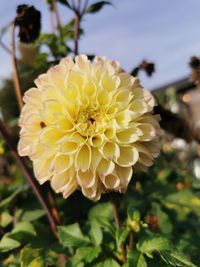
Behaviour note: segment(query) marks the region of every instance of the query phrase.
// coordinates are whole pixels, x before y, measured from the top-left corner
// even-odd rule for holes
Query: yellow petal
[[[115,174],[109,174],[105,176],[100,177],[102,178],[101,179],[106,188],[109,189],[113,190],[117,188],[120,184],[120,180],[118,176]]]
[[[96,178],[95,174],[90,170],[87,170],[83,172],[84,171],[79,170],[77,173],[77,178],[78,184],[82,187],[88,188],[94,186]]]
[[[110,142],[106,142],[103,147],[101,151],[102,151],[102,155],[103,154],[105,159],[112,160],[118,158],[120,154],[120,150],[118,145],[116,143]]]
[[[55,171],[57,173],[62,172],[66,170],[71,166],[72,162],[72,158],[69,156],[61,154],[58,154],[54,159],[52,162],[51,167],[51,169]]]
[[[112,161],[108,160],[102,159],[99,164],[97,168],[97,172],[99,176],[104,176],[108,174],[112,173],[115,167],[115,165]]]
[[[64,135],[64,133],[59,131],[56,129],[52,127],[47,127],[45,128],[40,132],[39,139],[42,144],[48,147],[56,147],[57,143]]]
[[[75,166],[77,170],[82,170],[84,172],[89,169],[91,161],[91,148],[86,144],[82,146],[77,153],[75,159]]]
[[[117,176],[119,177],[120,181],[120,185],[122,189],[123,189],[127,187],[131,179],[133,172],[132,168],[130,167],[121,167],[117,165],[116,164],[116,168],[115,168]]]
[[[116,159],[117,164],[124,167],[128,167],[132,166],[137,162],[139,158],[139,154],[137,149],[135,147],[131,146],[120,146],[120,154],[119,158]]]
[[[135,142],[139,139],[138,135],[140,132],[138,134],[138,129],[135,127],[131,127],[133,128],[129,128],[119,132],[116,135],[117,141],[121,144],[127,144]]]
[[[48,180],[49,180],[52,175],[51,171],[50,170],[50,166],[52,158],[48,158],[50,159],[40,160],[35,160],[33,164],[34,174],[37,179],[38,180],[40,184],[42,184]]]
[[[96,147],[100,147],[104,141],[103,135],[101,134],[97,134],[95,135],[94,135],[89,138],[89,143],[90,141],[91,146]]]
[[[142,131],[143,135],[141,137],[140,135],[140,140],[143,141],[149,141],[153,139],[156,135],[156,131],[154,127],[151,124],[143,123],[139,125],[138,124],[138,128]]]
[[[69,141],[64,142],[60,143],[59,148],[60,146],[60,152],[64,154],[69,155],[73,154],[78,151],[79,145],[77,143]]]
[[[97,148],[91,148],[92,155],[91,156],[91,169],[94,171],[96,171],[97,165],[98,167],[100,160],[101,162],[102,156]]]

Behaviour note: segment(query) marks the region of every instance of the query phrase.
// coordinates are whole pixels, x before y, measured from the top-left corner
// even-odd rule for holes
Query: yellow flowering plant
[[[102,1],[91,3],[86,0],[45,0],[51,15],[53,32],[49,33],[40,33],[41,25],[41,14],[35,7],[23,4],[17,7],[16,16],[11,25],[11,46],[6,51],[12,54],[13,80],[8,80],[0,91],[0,130],[3,140],[0,144],[0,266],[5,267],[162,267],[176,266],[181,267],[197,267],[184,254],[188,255],[195,263],[199,264],[199,225],[196,220],[199,216],[200,201],[195,189],[188,189],[193,183],[189,171],[184,172],[176,154],[168,155],[164,149],[157,160],[161,145],[160,115],[154,113],[156,104],[152,93],[143,88],[138,77],[139,71],[144,71],[150,77],[155,70],[154,63],[143,60],[130,74],[121,68],[119,62],[96,56],[79,54],[79,38],[83,31],[81,23],[87,14],[94,14],[107,5],[111,5],[111,1]],[[60,4],[75,16],[63,27],[59,12]],[[20,39],[20,61],[16,55],[15,46],[16,30]],[[17,100],[15,102],[13,84]],[[13,140],[17,140],[18,148]],[[0,42],[1,47],[7,47]],[[16,108],[18,103],[20,113]],[[30,186],[25,183],[25,178]]]
[[[92,63],[85,55],[76,56],[75,62],[69,57],[62,59],[59,64],[53,67],[46,73],[39,76],[35,81],[36,87],[28,90],[23,99],[25,104],[22,110],[19,122],[21,129],[18,149],[20,156],[28,156],[33,162],[35,176],[41,184],[49,180],[54,192],[61,192],[65,199],[77,189],[80,189],[85,196],[93,200],[98,200],[102,193],[113,191],[125,192],[135,169],[145,169],[153,164],[153,160],[159,153],[159,144],[157,139],[159,131],[158,116],[152,115],[152,111],[155,104],[153,96],[141,86],[138,79],[121,70],[118,62],[96,57]]]

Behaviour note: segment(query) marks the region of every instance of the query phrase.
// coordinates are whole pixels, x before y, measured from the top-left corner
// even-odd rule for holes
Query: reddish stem
[[[7,130],[3,124],[3,123],[0,119],[0,131],[2,135],[9,147],[12,152],[15,159],[19,165],[22,170],[32,189],[34,193],[41,205],[44,209],[46,213],[51,229],[53,234],[57,237],[57,229],[55,221],[51,213],[51,211],[45,200],[42,195],[34,179],[31,175],[29,170],[24,159],[19,156],[17,150],[15,146],[13,145],[12,140]]]

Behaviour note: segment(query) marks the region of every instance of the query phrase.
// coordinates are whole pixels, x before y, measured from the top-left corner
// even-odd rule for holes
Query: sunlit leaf
[[[58,234],[60,242],[64,247],[76,247],[83,246],[89,244],[90,244],[90,240],[86,237],[83,234],[78,223],[76,223],[71,225],[65,226],[59,226],[58,229]]]

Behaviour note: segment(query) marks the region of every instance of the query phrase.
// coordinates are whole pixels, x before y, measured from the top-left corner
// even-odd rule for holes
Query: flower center
[[[93,136],[94,134],[99,133],[104,131],[107,124],[108,124],[108,120],[106,118],[105,114],[104,114],[99,110],[93,110],[88,109],[81,111],[78,115],[76,122],[76,127],[77,131],[81,133],[82,136]]]

